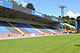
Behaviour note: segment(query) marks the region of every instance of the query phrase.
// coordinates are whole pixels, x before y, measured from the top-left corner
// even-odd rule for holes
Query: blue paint
[[[12,8],[10,9],[14,8],[12,6],[13,4],[9,2],[2,0],[0,0],[0,6],[2,6],[8,8]]]
[[[42,29],[46,29],[47,31],[52,32],[46,28],[45,28],[40,25],[39,25]]]
[[[52,16],[52,20],[58,22],[59,20],[53,17]]]
[[[0,34],[11,34],[11,32],[5,27],[1,24],[0,25]]]
[[[22,27],[28,31],[32,33],[41,33],[39,32],[33,28],[29,26],[26,24],[20,23],[16,23],[18,24]]]
[[[77,21],[76,19],[75,22],[76,30],[78,30],[78,26]]]
[[[32,15],[34,15],[44,18],[44,14],[41,13],[36,11],[32,10]]]
[[[59,32],[57,31],[52,29],[46,26],[45,27],[50,29],[51,30],[55,32]]]
[[[63,22],[60,20],[58,20],[58,22]]]

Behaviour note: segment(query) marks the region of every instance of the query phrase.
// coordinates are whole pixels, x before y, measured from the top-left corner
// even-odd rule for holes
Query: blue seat
[[[0,23],[0,34],[11,34],[11,32],[4,26]]]
[[[56,30],[52,29],[49,27],[45,26],[45,27],[50,29],[51,30],[55,32],[59,32]]]
[[[27,25],[28,24],[18,23],[19,25],[28,31],[32,33],[41,33],[39,32],[33,28]]]

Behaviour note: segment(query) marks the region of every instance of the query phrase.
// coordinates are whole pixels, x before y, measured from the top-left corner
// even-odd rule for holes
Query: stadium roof
[[[46,15],[36,11],[28,9],[29,8],[25,8],[14,4],[6,1],[0,0],[0,16],[5,17],[7,17],[15,19],[25,19],[37,21],[41,21],[41,20],[45,22],[51,22],[49,23],[56,22],[61,22],[61,21],[57,19]]]

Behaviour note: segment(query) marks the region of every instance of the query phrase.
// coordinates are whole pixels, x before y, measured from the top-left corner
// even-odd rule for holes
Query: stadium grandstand
[[[32,10],[31,10],[27,8],[22,7],[14,4],[6,1],[0,0],[0,38],[3,37],[15,37],[30,36],[45,35],[52,35],[60,33],[60,26],[61,20],[59,20],[53,17],[48,16],[39,12]]]

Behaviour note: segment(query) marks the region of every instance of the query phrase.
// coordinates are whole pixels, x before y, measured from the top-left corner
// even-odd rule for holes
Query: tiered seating
[[[11,32],[5,27],[0,23],[0,34],[11,34]]]
[[[16,23],[16,22],[4,22],[4,21],[0,21],[0,34],[22,34],[20,31],[22,31],[24,34],[27,34],[27,33],[42,33],[43,32],[43,33],[53,33],[53,32],[59,32],[56,29],[53,29],[54,28],[48,27],[48,26],[33,25],[33,24]],[[12,25],[8,24],[11,23]],[[16,30],[19,29],[19,30]],[[14,25],[12,26],[12,25]],[[14,27],[14,26],[16,26]],[[15,27],[17,27],[15,28]],[[18,28],[16,29],[16,28]]]
[[[55,32],[57,32],[59,31],[51,27],[47,26],[44,26],[47,28]]]
[[[31,33],[25,29],[25,28],[21,26],[22,25],[14,22],[11,22],[11,24],[12,24],[19,29],[24,33]]]
[[[31,24],[32,26],[36,28],[45,33],[48,32],[52,32],[43,27],[39,25],[35,25]]]
[[[40,32],[31,27],[26,24],[20,23],[16,23],[18,24],[29,32],[34,33],[40,33]]]
[[[12,34],[20,34],[20,32],[15,29],[15,28],[8,24],[8,22],[0,21],[1,24],[2,22],[2,25],[8,29]]]

